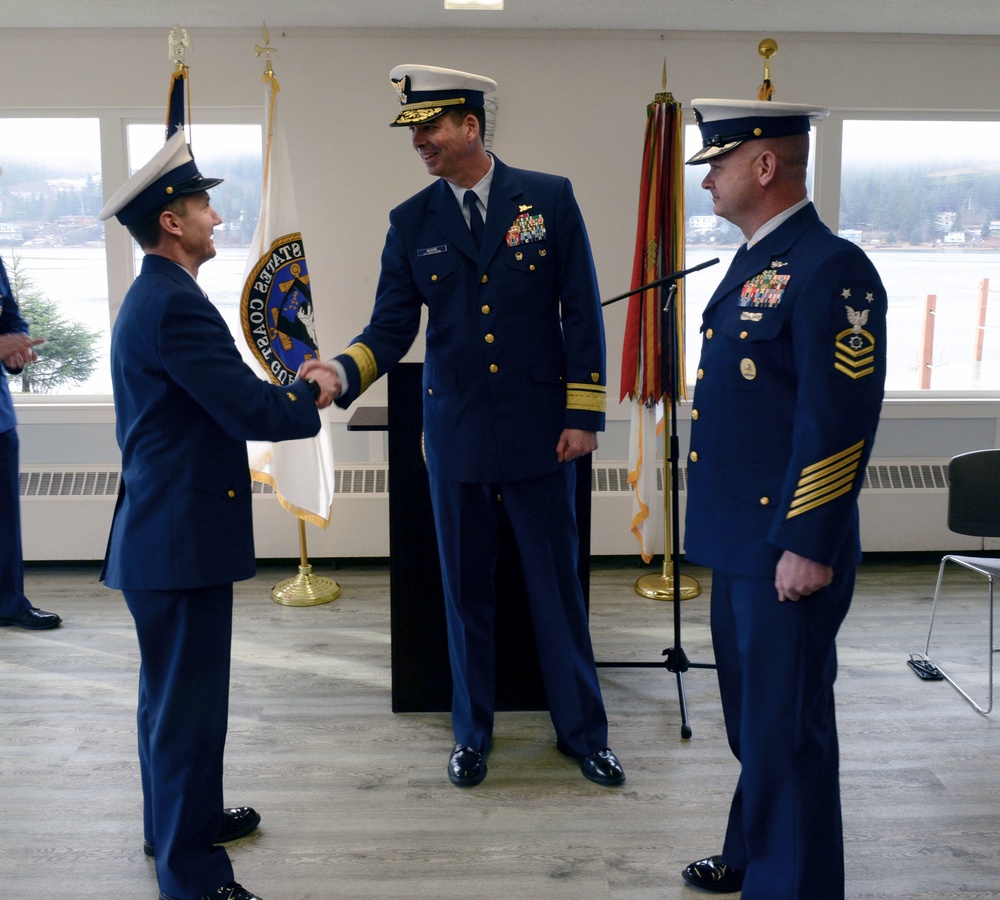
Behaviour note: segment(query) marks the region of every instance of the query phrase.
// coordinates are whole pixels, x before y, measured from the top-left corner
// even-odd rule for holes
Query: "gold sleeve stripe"
[[[606,386],[581,383],[567,383],[566,402],[567,409],[579,410],[602,413],[606,412]]]
[[[823,505],[851,491],[858,471],[865,441],[861,441],[842,451],[803,469],[786,519],[794,517]]]
[[[850,360],[837,352],[834,367],[839,371],[855,380],[873,373],[875,369],[874,362],[874,355],[857,360]],[[861,366],[868,366],[862,369]]]
[[[806,467],[802,471],[802,475],[804,476],[814,471],[826,468],[837,461],[853,454],[859,453],[863,448],[866,440],[862,439],[855,444],[825,459]]]
[[[360,342],[350,345],[343,353],[348,356],[354,361],[358,368],[361,381],[359,392],[362,393],[370,387],[378,377],[378,367],[374,354],[368,346]]]

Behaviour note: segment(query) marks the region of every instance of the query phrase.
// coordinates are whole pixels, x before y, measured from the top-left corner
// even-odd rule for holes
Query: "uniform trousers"
[[[513,530],[523,573],[547,702],[559,742],[574,754],[587,755],[608,745],[608,724],[597,676],[585,602],[577,568],[579,547],[575,510],[575,464],[568,463],[541,477],[497,484],[456,482],[434,477],[430,479],[445,598],[453,689],[452,719],[456,742],[486,753],[491,745],[495,704],[495,657],[494,624],[497,599],[494,586],[501,514],[507,517]]]
[[[839,782],[839,755],[833,687],[837,669],[835,640],[852,598],[856,569],[847,567],[829,586],[798,601],[778,602],[773,578],[753,578],[712,571],[711,626],[728,741],[742,768],[732,803],[722,855],[725,864],[745,871],[742,900],[844,900],[843,842]]]
[[[226,849],[215,845],[223,811],[223,760],[227,729],[233,605],[232,583],[222,585],[186,590],[124,590],[124,596],[135,622],[141,656],[137,716],[139,760],[143,794],[144,838],[154,844],[159,890],[171,897],[188,898],[205,895],[235,879]]]
[[[24,574],[19,507],[19,438],[15,427],[0,433],[0,520],[4,521],[5,535],[4,540],[0,541],[0,616],[14,616],[32,607],[24,593]]]

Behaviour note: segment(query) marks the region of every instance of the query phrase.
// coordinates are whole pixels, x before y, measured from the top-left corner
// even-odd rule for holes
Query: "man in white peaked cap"
[[[101,578],[107,586],[121,590],[135,622],[141,657],[137,722],[146,854],[155,856],[161,900],[255,900],[256,896],[236,882],[227,852],[218,843],[244,836],[256,828],[261,818],[250,806],[223,810],[223,758],[227,727],[234,581],[252,577],[255,571],[247,440],[275,441],[313,436],[320,428],[317,406],[332,397],[333,379],[324,372],[284,387],[263,381],[245,364],[223,319],[196,282],[200,266],[214,257],[213,230],[221,221],[206,192],[221,181],[200,175],[181,130],[108,201],[99,218],[118,217],[145,251],[141,272],[125,296],[112,331],[111,365],[119,445],[122,453],[122,480]]]
[[[326,366],[338,370],[343,387],[336,404],[347,407],[402,358],[418,334],[423,306],[427,307],[423,413],[426,456],[444,589],[453,690],[452,719],[455,741],[448,763],[448,778],[458,787],[473,787],[486,778],[496,708],[494,622],[497,599],[493,579],[503,515],[512,526],[522,565],[543,680],[559,750],[576,761],[584,777],[604,786],[622,785],[626,773],[608,745],[608,724],[597,675],[577,563],[579,543],[575,515],[575,459],[597,448],[597,432],[604,429],[606,400],[605,343],[597,281],[587,234],[570,182],[565,178],[508,167],[485,148],[485,98],[496,90],[496,81],[480,75],[431,66],[403,65],[389,73],[401,106],[390,125],[409,128],[411,143],[435,182],[392,210],[370,325]]]
[[[746,239],[703,313],[703,340],[692,410],[685,539],[686,558],[712,569],[711,626],[728,741],[742,765],[721,853],[690,864],[682,874],[687,882],[718,894],[742,890],[743,900],[843,900],[844,866],[833,684],[836,674],[835,638],[850,604],[860,552],[857,500],[878,424],[885,374],[887,296],[874,267],[859,247],[830,233],[807,196],[806,183],[810,126],[829,112],[809,106],[761,101],[693,100],[704,146],[688,162],[709,164],[702,186],[711,193],[715,213],[739,227]]]

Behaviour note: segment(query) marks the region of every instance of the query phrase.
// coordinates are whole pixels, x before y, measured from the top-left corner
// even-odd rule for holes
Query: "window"
[[[243,332],[239,320],[240,304],[248,249],[257,223],[262,195],[262,127],[256,124],[197,124],[189,129],[191,148],[200,172],[206,176],[223,178],[224,182],[211,190],[211,203],[224,222],[213,231],[217,257],[200,269],[198,282],[223,315],[235,336]],[[164,138],[164,125],[129,124],[127,129],[130,171],[134,172],[148,161],[162,145]],[[136,273],[141,265],[142,252],[133,242]]]
[[[107,360],[109,340],[109,312],[103,224],[96,218],[102,206],[99,118],[6,118],[0,131],[0,251],[12,282],[20,286],[20,305],[25,318],[59,323],[55,334],[40,333],[37,320],[32,333],[50,341],[38,349],[43,358],[70,352],[81,341],[91,347],[96,361],[91,372],[79,382],[61,380],[56,376],[37,391],[75,393],[110,393]],[[15,392],[24,387],[20,381],[10,382]]]
[[[889,295],[887,392],[933,390],[966,393],[996,389],[1000,383],[1000,121],[924,119],[892,120],[855,117],[843,120],[838,227],[840,235],[861,245],[878,269]],[[686,348],[689,362],[698,358],[700,315],[742,238],[737,229],[712,214],[711,198],[700,186],[704,166],[692,166],[685,173],[687,267],[718,256],[720,265],[686,278]],[[686,156],[701,145],[697,129],[691,125],[685,129]]]
[[[34,323],[33,334],[49,339],[39,353],[76,352],[89,341],[93,367],[84,378],[28,387],[33,391],[69,396],[110,395],[110,314],[104,225],[97,217],[103,205],[100,134],[102,121],[100,117],[4,118],[0,131],[0,251],[12,280],[21,284],[21,306],[43,303],[45,315]],[[224,222],[214,233],[218,256],[202,272],[199,280],[236,335],[239,331],[239,305],[247,250],[256,225],[262,190],[262,130],[259,124],[204,124],[196,124],[189,132],[200,170],[226,180],[212,191],[212,202]],[[130,171],[135,172],[163,145],[164,124],[132,123],[126,128]],[[52,327],[50,313],[59,316],[56,335],[44,333]],[[138,269],[142,252],[132,243]],[[24,390],[22,382],[11,381],[13,391]]]
[[[846,119],[843,126],[839,232],[864,248],[878,269],[889,296],[888,329],[889,333],[887,390],[940,390],[970,392],[996,389],[1000,383],[1000,159],[1000,122],[931,120]],[[934,312],[928,312],[928,296],[933,297]]]

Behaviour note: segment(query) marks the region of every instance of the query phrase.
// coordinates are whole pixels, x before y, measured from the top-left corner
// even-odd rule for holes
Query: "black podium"
[[[392,712],[450,711],[451,704],[451,680],[444,605],[436,537],[422,444],[422,363],[402,363],[388,375],[388,409],[387,413],[389,473]],[[527,607],[521,565],[510,527],[501,528],[501,544],[496,577],[497,710],[546,710],[547,705],[542,686],[533,629]],[[585,598],[589,602],[591,483],[591,456],[577,460],[577,520],[580,537],[579,570]],[[359,409],[348,426],[354,430],[379,428],[369,410]]]

